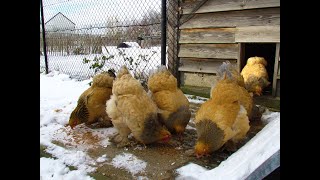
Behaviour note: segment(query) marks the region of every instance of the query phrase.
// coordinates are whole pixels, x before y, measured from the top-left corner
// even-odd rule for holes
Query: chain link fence
[[[172,4],[177,5],[177,1],[167,0],[167,35],[167,49],[161,49],[161,0],[42,0],[43,14],[43,18],[45,33],[45,44],[43,38],[42,19],[40,19],[40,72],[45,72],[45,54],[47,57],[48,72],[53,70],[68,74],[73,78],[80,80],[88,79],[100,71],[105,71],[111,69],[117,72],[122,65],[126,65],[131,71],[137,79],[144,81],[148,78],[149,71],[161,65],[161,51],[167,51],[166,64],[173,73],[177,73],[175,64],[177,53],[177,41],[176,37],[177,28],[176,19],[171,17],[176,17],[177,10],[171,7]],[[46,46],[46,53],[43,49],[44,43]]]
[[[167,62],[166,64],[168,68],[171,72],[177,79],[178,81],[178,85],[180,85],[180,77],[178,69],[179,65],[178,50],[179,44],[178,46],[179,32],[180,7],[180,0],[167,0],[167,27],[166,31],[167,43]]]

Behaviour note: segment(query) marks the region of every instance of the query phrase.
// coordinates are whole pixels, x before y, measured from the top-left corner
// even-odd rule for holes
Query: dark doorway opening
[[[241,47],[243,48],[242,52],[243,52],[241,63],[240,65],[241,71],[246,64],[248,58],[255,56],[264,57],[266,60],[268,64],[267,63],[266,69],[268,73],[270,85],[264,89],[263,94],[266,95],[271,95],[272,93],[273,76],[274,72],[274,68],[276,49],[276,43],[244,43]]]

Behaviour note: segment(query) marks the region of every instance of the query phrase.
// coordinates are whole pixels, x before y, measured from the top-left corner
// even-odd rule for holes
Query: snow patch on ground
[[[132,154],[128,153],[122,153],[113,158],[111,163],[114,167],[124,169],[131,173],[133,175],[144,172],[147,165],[147,163],[143,161],[138,159],[137,157]]]

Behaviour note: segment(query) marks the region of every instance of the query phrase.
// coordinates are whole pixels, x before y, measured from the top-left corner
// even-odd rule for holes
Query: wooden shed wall
[[[241,43],[246,43],[250,42],[257,43],[267,42],[274,43],[280,43],[280,0],[209,0],[198,9],[194,14],[190,14],[193,8],[199,4],[200,0],[186,0],[180,3],[181,9],[181,15],[179,28],[180,32],[178,43],[179,47],[178,55],[180,63],[179,70],[181,81],[181,85],[189,85],[210,87],[213,84],[210,84],[215,77],[216,71],[223,61],[228,60],[233,63],[238,65],[240,71],[240,57]]]

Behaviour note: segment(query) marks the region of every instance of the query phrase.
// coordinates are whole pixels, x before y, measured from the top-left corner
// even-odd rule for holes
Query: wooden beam
[[[238,57],[238,44],[181,44],[180,46],[180,50],[178,56],[179,57],[185,57],[204,58],[208,58],[227,59],[237,59]]]
[[[235,42],[280,42],[280,27],[279,25],[277,26],[258,26],[242,27],[238,27],[236,28],[235,37]]]
[[[205,29],[185,29],[181,30],[180,35],[179,44],[185,43],[235,43],[235,28],[207,28]]]
[[[245,58],[244,60],[245,52],[245,47],[244,43],[239,43],[239,50],[237,63],[238,67],[238,71],[241,73],[242,68],[245,66]]]
[[[275,58],[274,69],[273,77],[272,92],[272,96],[276,96],[277,83],[278,79],[277,79],[279,64],[278,66],[280,59],[280,43],[277,43],[276,46]]]
[[[229,0],[208,0],[203,6],[198,9],[195,13],[204,13],[215,12],[226,11],[241,10],[250,9],[263,8],[276,7],[280,7],[280,0]],[[185,14],[190,14],[192,10],[196,5],[196,4],[200,2],[188,1],[190,2],[184,3],[182,5],[182,13]]]
[[[233,11],[221,12],[201,14],[197,14],[191,19],[180,26],[180,29],[195,28],[203,28],[228,27],[251,26],[273,26],[280,25],[280,8],[265,8],[263,9],[254,9],[238,11]],[[182,22],[187,15],[183,15],[181,19]]]
[[[180,60],[180,64],[179,71],[184,72],[192,72],[201,73],[216,74],[217,72],[217,71],[223,62],[227,60],[223,59],[212,59],[202,58],[204,59],[196,58],[181,58]],[[232,64],[236,65],[237,60],[235,59],[229,59],[228,61]]]

